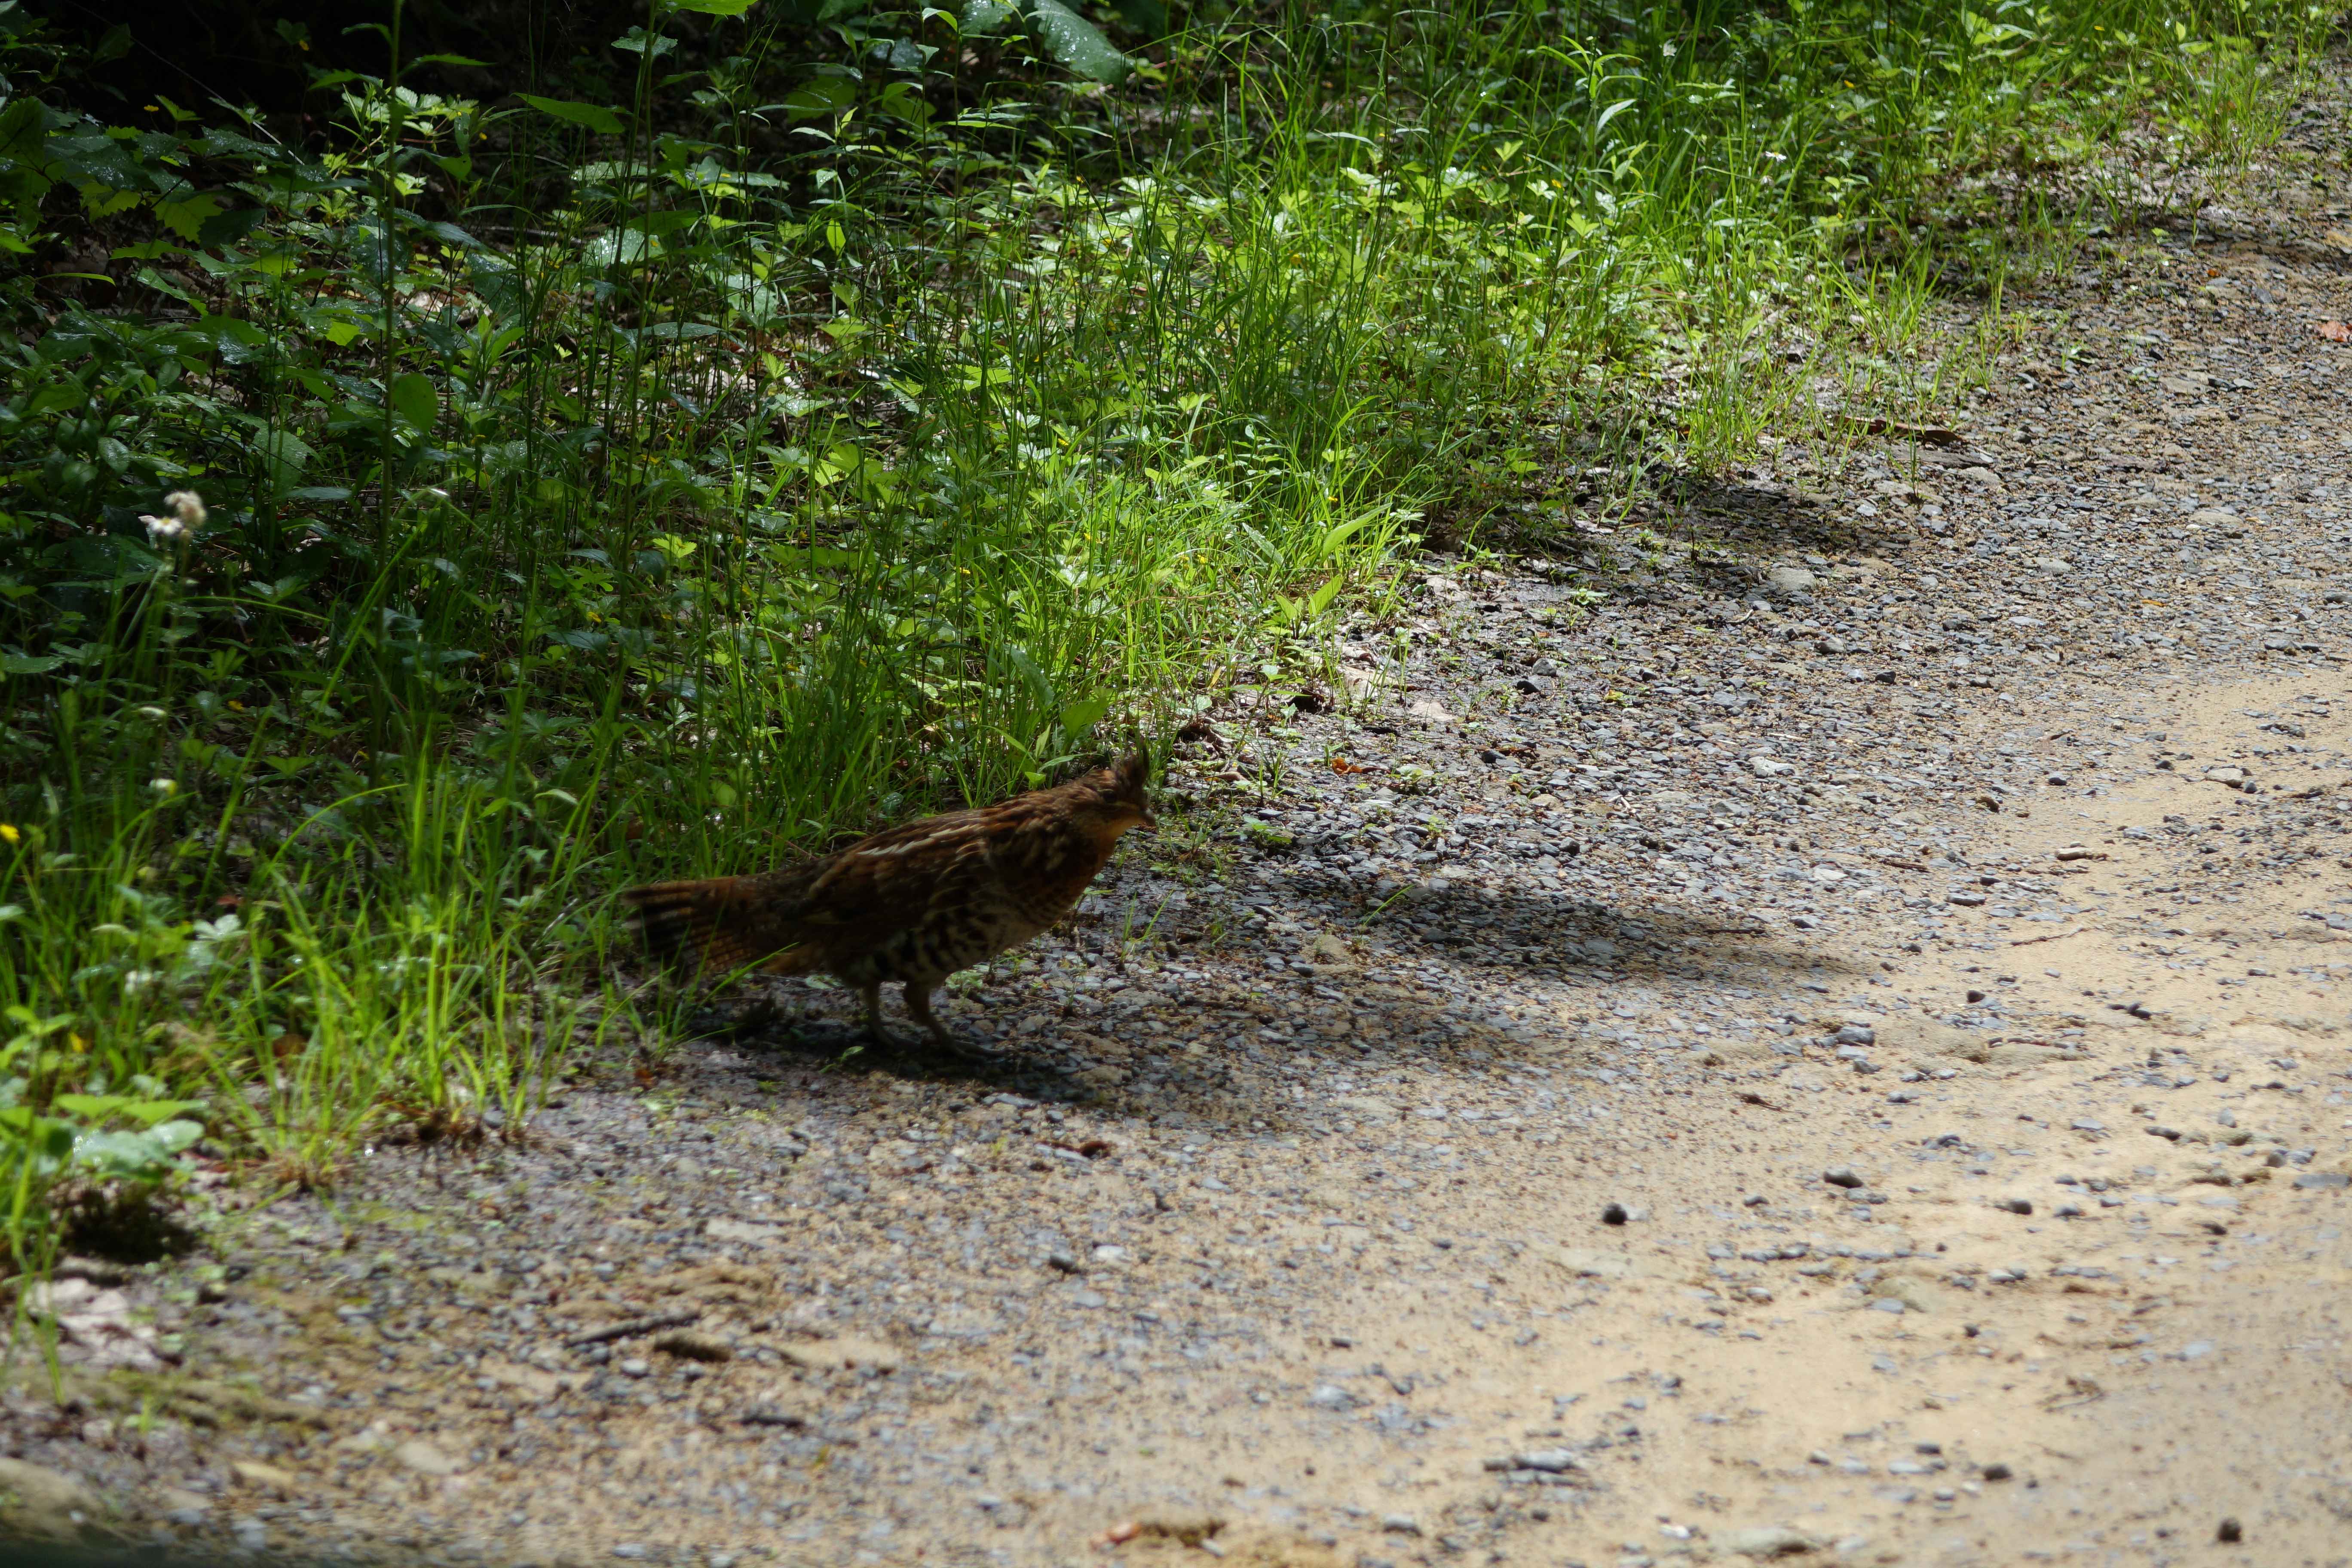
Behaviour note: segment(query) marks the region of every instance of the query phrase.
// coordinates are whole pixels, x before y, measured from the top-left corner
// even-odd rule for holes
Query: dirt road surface
[[[1553,575],[1436,557],[1393,625],[1359,627],[1329,691],[1219,716],[1169,772],[1185,826],[1132,846],[1071,925],[953,997],[947,1016],[998,1064],[856,1053],[842,995],[795,988],[767,1029],[677,1044],[648,1069],[584,1076],[510,1145],[373,1151],[336,1193],[274,1201],[233,1183],[200,1194],[211,1250],[129,1275],[70,1268],[37,1307],[67,1321],[59,1386],[25,1368],[0,1415],[15,1525],[263,1553],[467,1563],[1635,1564],[1777,1557],[1832,1563],[2344,1563],[2352,1560],[2352,692],[2344,664],[2352,511],[2352,351],[2314,330],[2352,315],[2352,216],[2301,155],[2341,161],[2341,129],[2313,111],[2230,207],[2116,244],[2044,297],[1953,448],[1867,442],[1850,458],[1791,443],[1593,542],[1608,600],[1587,612]]]

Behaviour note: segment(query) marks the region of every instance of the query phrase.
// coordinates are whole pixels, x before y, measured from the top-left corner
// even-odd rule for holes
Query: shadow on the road
[[[1777,489],[1765,489],[1735,479],[1694,476],[1679,481],[1667,494],[1674,511],[1662,531],[1679,528],[1705,534],[1736,552],[1768,553],[1799,549],[1826,554],[1882,550],[1908,541],[1908,529],[1876,525],[1827,506],[1808,504]]]
[[[1514,969],[1542,976],[1653,973],[1682,978],[1731,979],[1741,965],[1795,972],[1862,974],[1871,967],[1857,956],[1816,951],[1727,911],[1717,915],[1687,909],[1648,907],[1637,911],[1584,898],[1549,898],[1453,885],[1388,910],[1373,924],[1408,931],[1456,963],[1473,967]]]
[[[1238,1022],[1221,1048],[1188,1052],[1181,1037],[1132,1035],[1115,1018],[1072,1018],[1020,1039],[994,1037],[1012,1019],[950,1016],[950,1032],[972,1045],[969,1056],[937,1049],[898,1015],[896,987],[886,988],[886,1015],[895,1043],[881,1047],[867,1041],[846,993],[820,1005],[821,1011],[780,1013],[744,995],[699,1015],[695,1043],[669,1069],[705,1091],[764,1100],[777,1072],[882,1072],[901,1081],[958,1088],[978,1099],[1004,1091],[1048,1103],[1096,1101],[1129,1115],[1180,1110],[1208,1123],[1236,1127],[1278,1121],[1289,1109],[1282,1081],[1262,1068],[1270,1053],[1251,1025]],[[1626,907],[1586,898],[1445,884],[1375,912],[1368,900],[1354,921],[1336,918],[1328,890],[1297,887],[1275,901],[1340,932],[1358,931],[1409,958],[1417,950],[1469,976],[1631,983],[1662,980],[1766,986],[1860,979],[1875,969],[1864,954],[1807,945],[1796,933],[1774,933],[1735,914],[1667,905]],[[1381,1023],[1361,1021],[1347,1034],[1350,1056],[1424,1059],[1466,1050],[1505,1059],[1518,1054],[1556,1066],[1570,1058],[1561,1038],[1518,1048],[1502,1041],[1444,1043],[1444,1000],[1416,1002],[1385,994]],[[1234,978],[1280,992],[1300,986],[1348,994],[1353,971],[1251,970]],[[1279,1006],[1285,1019],[1312,1018],[1328,1006],[1312,996]],[[1202,996],[1203,1006],[1223,1016],[1237,1005],[1227,985]],[[1225,948],[1219,959],[1270,955],[1269,944],[1259,953]],[[1124,1087],[1107,1085],[1096,1070],[1108,1063]],[[1594,984],[1596,1004],[1622,994]]]
[[[961,1086],[980,1094],[1009,1090],[1033,1099],[1062,1100],[1083,1097],[1083,1089],[1043,1057],[977,1035],[968,1020],[950,1017],[947,1027],[962,1049],[941,1049],[899,1013],[897,985],[885,986],[885,1024],[891,1039],[886,1046],[871,1041],[853,1011],[838,1016],[781,1011],[771,1000],[748,992],[724,996],[696,1015],[687,1039],[706,1049],[745,1052],[751,1064],[847,1071],[880,1070],[908,1081]]]
[[[1692,563],[1699,573],[1743,577],[1751,570],[1748,559],[1795,551],[1831,554],[1900,548],[1910,532],[1892,515],[1873,522],[1809,500],[1778,487],[1757,485],[1728,477],[1692,475],[1665,479],[1655,511],[1645,518],[1650,528],[1667,536],[1703,538],[1742,559],[1710,563],[1703,557]],[[1522,521],[1502,525],[1502,536],[1513,551],[1533,558],[1580,559],[1589,556],[1601,542],[1590,533]],[[1929,457],[1925,463],[1940,468],[1945,462]],[[1727,591],[1747,584],[1720,584]]]

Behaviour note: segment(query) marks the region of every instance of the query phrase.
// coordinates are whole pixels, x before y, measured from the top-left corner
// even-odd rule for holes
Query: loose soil
[[[16,1524],[271,1553],[514,1563],[1656,1563],[1742,1553],[1850,1563],[2344,1563],[2352,1551],[2352,1363],[2341,1319],[2351,1272],[2351,693],[2345,675],[2352,352],[2314,330],[2352,315],[2352,213],[2309,170],[2343,164],[2336,121],[2311,110],[2230,208],[2124,240],[2044,297],[1957,448],[1868,444],[1849,458],[1795,446],[1589,543],[1610,599],[1587,614],[1549,572],[1435,557],[1396,627],[1363,630],[1328,689],[1217,716],[1169,770],[1183,826],[1131,845],[1073,922],[946,1004],[950,1026],[996,1061],[857,1052],[847,998],[794,984],[772,1018],[571,1083],[520,1138],[479,1147],[374,1149],[334,1193],[282,1198],[221,1182],[198,1195],[212,1252],[122,1275],[70,1267],[41,1306],[68,1321],[58,1376],[25,1367],[0,1419],[16,1473],[67,1489],[15,1504]]]

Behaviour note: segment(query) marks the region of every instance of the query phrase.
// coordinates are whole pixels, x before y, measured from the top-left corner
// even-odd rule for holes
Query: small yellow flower
[[[68,1039],[71,1049],[77,1053],[87,1052],[89,1044],[78,1033],[69,1033]]]
[[[20,842],[21,837],[19,830],[12,824],[0,823],[0,838],[12,846]]]

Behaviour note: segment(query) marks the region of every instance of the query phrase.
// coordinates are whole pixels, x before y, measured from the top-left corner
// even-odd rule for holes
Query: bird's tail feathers
[[[652,884],[626,889],[620,898],[634,912],[650,958],[689,974],[719,975],[754,967],[785,974],[801,971],[797,943],[777,943],[756,917],[751,879],[731,877]]]

